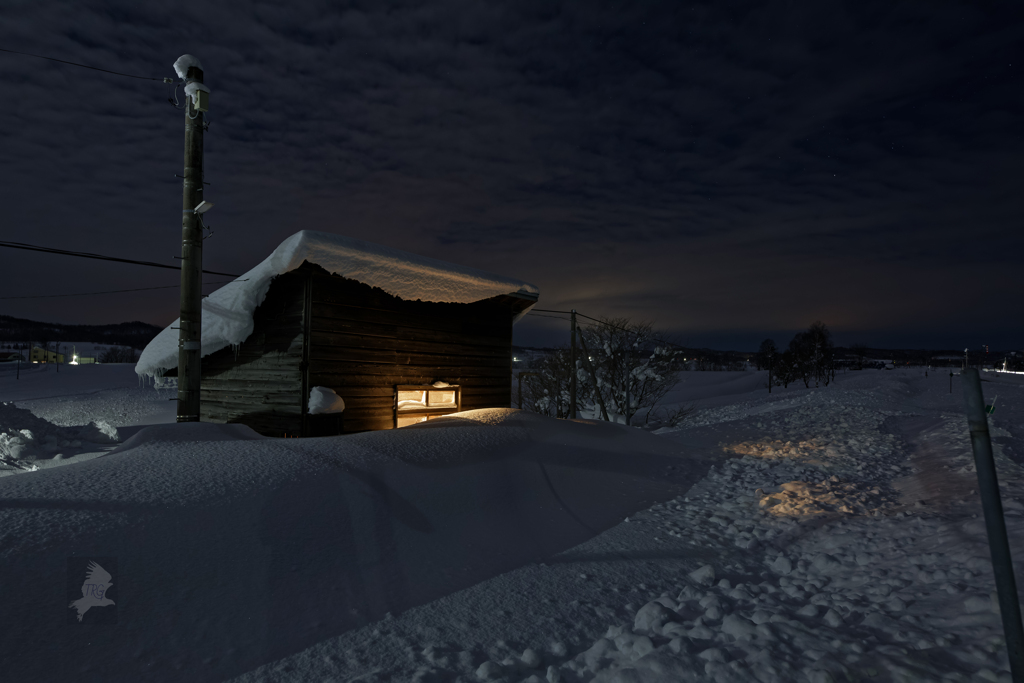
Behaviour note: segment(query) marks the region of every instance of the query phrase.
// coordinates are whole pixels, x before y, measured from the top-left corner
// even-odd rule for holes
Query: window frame
[[[451,385],[444,387],[438,387],[428,384],[426,385],[395,385],[394,395],[393,424],[395,429],[399,428],[398,423],[399,417],[425,417],[429,419],[433,417],[440,417],[454,413],[461,412],[461,385]],[[455,391],[455,406],[431,407],[400,410],[398,404],[400,391]]]

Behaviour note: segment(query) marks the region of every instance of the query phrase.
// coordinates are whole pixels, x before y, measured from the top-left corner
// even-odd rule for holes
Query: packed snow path
[[[721,460],[712,473],[686,495],[655,506],[571,550],[338,637],[242,676],[238,681],[562,681],[775,681],[786,683],[841,681],[1010,681],[1000,622],[992,599],[993,583],[958,377],[950,395],[947,374],[915,370],[850,373],[828,389],[778,391],[771,395],[736,394],[729,406],[716,399],[686,427],[662,436]],[[1001,395],[992,426],[1016,569],[1024,562],[1024,480],[1020,467],[1006,456],[1023,426],[1024,384],[1013,378],[985,374],[987,396]]]

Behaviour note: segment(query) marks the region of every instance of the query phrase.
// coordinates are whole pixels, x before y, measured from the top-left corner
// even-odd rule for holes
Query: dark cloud
[[[1022,181],[1022,13],[1009,5],[881,2],[759,3],[459,2],[164,3],[160,2],[10,3],[0,33],[0,46],[142,75],[170,76],[173,59],[186,51],[202,58],[212,95],[206,161],[215,237],[206,244],[207,267],[239,273],[257,263],[286,236],[304,227],[341,233],[533,281],[540,286],[545,307],[646,318],[685,337],[746,344],[764,331],[797,329],[820,317],[849,339],[874,343],[989,335],[986,343],[1019,346],[1024,327],[1005,312],[1022,294],[1017,271],[1024,247]],[[171,262],[179,247],[182,115],[167,104],[168,86],[0,53],[6,104],[1,112],[3,238]],[[174,273],[12,252],[1,254],[0,290],[10,295],[173,284]],[[138,318],[165,325],[176,313],[174,290],[81,299],[4,301],[3,313],[71,322],[110,322]],[[520,323],[522,341],[544,341],[555,320]]]

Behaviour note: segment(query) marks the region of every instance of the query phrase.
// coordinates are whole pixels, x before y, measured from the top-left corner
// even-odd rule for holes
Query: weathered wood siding
[[[303,299],[301,295],[308,273],[293,271],[275,278],[265,300],[254,312],[254,331],[236,350],[229,347],[202,359],[201,421],[220,423],[242,423],[267,436],[299,435],[302,427],[302,373],[300,368],[303,348]]]
[[[472,304],[458,304],[406,301],[354,280],[320,273],[313,274],[311,293],[311,314],[308,386],[326,386],[336,391],[346,402],[342,428],[347,432],[394,428],[395,385],[429,384],[439,380],[462,386],[462,410],[510,405],[511,373],[512,301],[502,297]]]
[[[266,436],[300,435],[304,436],[394,428],[395,385],[423,385],[440,380],[461,386],[462,410],[510,406],[512,318],[529,303],[510,297],[499,297],[471,304],[451,304],[403,300],[359,282],[328,274],[324,269],[307,263],[296,270],[274,278],[264,302],[254,312],[254,332],[236,350],[228,348],[202,359],[201,420],[211,422],[247,424]],[[306,414],[309,389],[315,386],[329,387],[345,400],[346,409],[340,416],[310,416]]]

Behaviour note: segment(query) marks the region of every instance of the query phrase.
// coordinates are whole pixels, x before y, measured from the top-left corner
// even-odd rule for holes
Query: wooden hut
[[[467,290],[462,273],[475,271],[406,254],[417,279],[423,275],[423,261],[433,269],[429,275],[444,283],[446,273],[461,289],[458,297],[434,293],[435,298],[456,298],[464,301],[410,300],[384,290],[418,292],[421,285],[391,286],[392,279],[403,280],[401,253],[388,249],[389,261],[382,274],[369,266],[358,268],[358,278],[345,276],[347,261],[332,263],[331,254],[321,259],[316,248],[298,254],[305,257],[298,266],[271,276],[265,295],[252,313],[252,330],[244,340],[202,357],[201,421],[245,424],[266,436],[320,436],[400,427],[459,411],[511,405],[512,323],[537,301],[537,289],[523,283],[504,294],[493,294],[496,284],[482,287],[483,297],[473,301],[473,284]],[[335,393],[343,402],[343,411],[319,414],[309,405],[313,389]],[[345,244],[365,247],[373,255],[373,245],[345,239]],[[315,261],[328,261],[327,269]],[[204,309],[204,334],[208,320]]]

